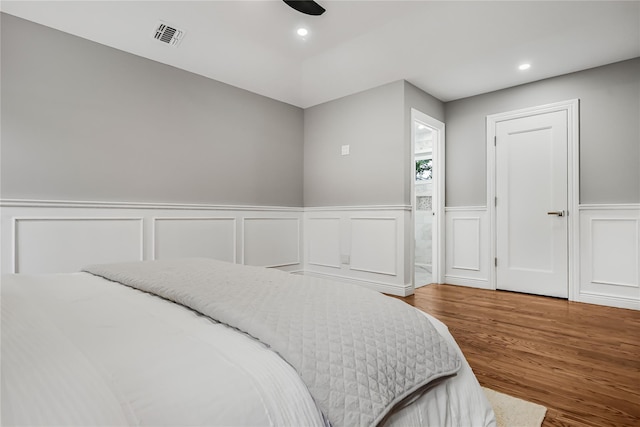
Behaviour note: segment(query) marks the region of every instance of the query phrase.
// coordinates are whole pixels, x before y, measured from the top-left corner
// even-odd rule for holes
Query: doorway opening
[[[412,119],[411,126],[412,132],[411,181],[413,230],[414,242],[412,250],[412,282],[415,288],[429,284],[441,282],[440,274],[443,270],[440,265],[442,260],[444,213],[444,124],[437,120],[412,108]]]

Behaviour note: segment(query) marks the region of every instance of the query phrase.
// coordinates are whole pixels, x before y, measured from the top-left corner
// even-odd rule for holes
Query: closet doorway
[[[412,281],[415,288],[434,283],[442,283],[441,276],[443,269],[444,225],[444,123],[437,120],[417,110],[411,109],[411,133],[412,137],[411,176],[412,211],[414,244],[412,253],[413,267]]]

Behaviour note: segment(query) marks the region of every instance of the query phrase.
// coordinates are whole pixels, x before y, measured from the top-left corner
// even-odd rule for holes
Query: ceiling
[[[3,1],[0,5],[1,11],[44,25],[304,108],[394,81],[404,79],[445,102],[640,56],[640,1],[364,1],[317,0],[328,10],[323,16],[307,16],[293,10],[280,0],[234,1]],[[151,37],[159,20],[187,31],[178,48],[164,44]],[[296,35],[296,29],[304,24],[310,33],[304,40]],[[521,71],[516,68],[521,62],[531,62],[530,70]]]

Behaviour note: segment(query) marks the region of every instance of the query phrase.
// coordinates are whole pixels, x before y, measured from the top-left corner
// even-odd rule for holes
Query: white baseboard
[[[463,277],[447,275],[445,277],[445,283],[448,284],[462,286],[484,289],[493,290],[487,279],[478,279]]]
[[[636,299],[624,298],[612,296],[598,295],[593,294],[581,293],[576,300],[576,302],[587,303],[620,308],[629,309],[640,310],[640,300]]]
[[[306,276],[316,277],[325,279],[353,284],[383,293],[399,296],[408,296],[413,294],[413,287],[410,283],[403,286],[376,281],[359,279],[345,276],[317,272],[313,271],[305,270],[302,274]]]

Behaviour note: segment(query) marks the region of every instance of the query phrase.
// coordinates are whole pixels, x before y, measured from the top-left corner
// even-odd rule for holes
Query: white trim
[[[470,287],[490,290],[494,290],[487,279],[478,279],[459,276],[451,275],[445,275],[445,283],[452,285]]]
[[[390,220],[397,221],[397,217],[393,217],[373,216],[353,216],[348,219],[350,220]]]
[[[245,205],[226,205],[204,204],[144,202],[102,201],[45,200],[37,199],[0,199],[0,207],[26,207],[45,208],[49,207],[62,208],[92,208],[115,209],[164,209],[187,210],[219,210],[242,211],[269,211],[302,212],[345,211],[411,211],[412,205],[373,205],[339,206],[295,207],[271,206]]]
[[[368,205],[370,206],[363,205],[358,206],[334,206],[312,207],[305,207],[303,208],[305,212],[313,212],[336,211],[411,211],[411,205]]]
[[[640,300],[636,300],[628,298],[619,297],[608,295],[583,291],[579,293],[578,298],[574,301],[585,303],[601,305],[629,309],[640,310]]]
[[[59,200],[42,200],[20,199],[0,199],[0,207],[33,207],[44,208],[48,207],[65,208],[89,208],[120,209],[124,208],[131,209],[167,209],[190,210],[220,210],[243,211],[270,211],[303,212],[304,208],[300,207],[262,206],[240,205],[224,205],[167,203],[125,202],[113,201],[115,202],[100,201],[81,201]]]
[[[630,203],[628,204],[581,204],[577,207],[580,211],[589,210],[640,210],[640,203]]]
[[[444,201],[445,191],[445,123],[425,114],[417,109],[411,108],[411,118],[410,127],[411,131],[410,164],[409,171],[410,175],[411,198],[410,238],[409,251],[411,270],[411,283],[415,285],[415,211],[416,207],[415,182],[415,158],[414,141],[415,137],[414,122],[418,121],[434,129],[438,136],[433,142],[432,151],[432,156],[434,167],[433,174],[432,203],[434,218],[432,230],[432,282],[437,283],[444,283],[445,261],[445,205]]]
[[[315,216],[311,217],[307,217],[308,222],[309,221],[318,220],[335,220],[340,221],[341,219],[340,217],[326,216]]]
[[[325,264],[317,262],[312,262],[311,261],[307,262],[308,265],[312,265],[317,266],[330,268],[339,269],[337,270],[341,269],[341,265],[337,265]]]
[[[624,283],[620,282],[613,282],[602,280],[593,279],[591,282],[592,283],[605,285],[620,286],[634,288],[638,288],[639,286],[635,284]],[[583,294],[589,292],[582,291]],[[593,271],[592,273],[592,278],[593,276]]]
[[[306,212],[339,211],[365,211],[394,210],[411,211],[411,205],[380,205],[305,207],[257,206],[239,205],[218,205],[196,204],[151,203],[129,202],[113,202],[97,201],[93,202],[60,200],[14,199],[0,199],[0,207],[39,207],[44,208],[48,207],[83,208],[109,208],[120,209],[124,208],[137,209],[170,209],[241,210],[253,210]],[[640,209],[640,203],[602,204],[591,203],[578,205],[578,210],[627,210]],[[486,205],[480,206],[446,206],[444,211],[482,211],[487,209]]]
[[[579,248],[579,149],[579,99],[573,99],[565,101],[490,115],[486,119],[487,177],[487,203],[489,214],[490,260],[496,259],[496,210],[494,201],[496,194],[496,183],[495,176],[496,170],[495,157],[496,151],[494,143],[496,134],[495,130],[498,122],[533,115],[561,111],[567,111],[568,153],[567,169],[568,195],[567,200],[568,212],[567,216],[568,226],[568,300],[577,301],[579,296],[580,259]],[[492,262],[489,269],[489,284],[492,289],[496,289],[496,267]]]
[[[462,211],[466,212],[477,211],[483,211],[481,212],[487,211],[487,206],[457,206],[455,207],[445,207],[445,212],[451,212]]]
[[[413,294],[414,289],[412,284],[399,285],[395,285],[377,281],[367,280],[334,274],[324,273],[314,271],[304,270],[303,275],[307,276],[334,280],[362,286],[383,293],[399,296],[407,296]]]

